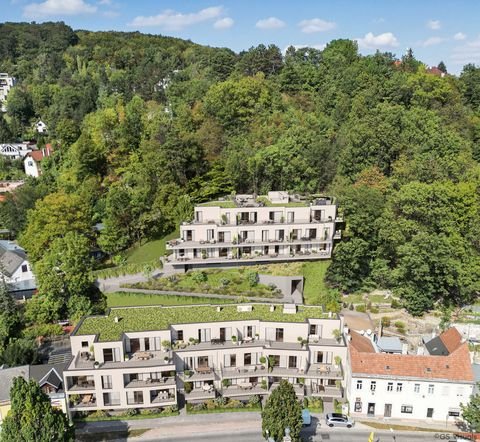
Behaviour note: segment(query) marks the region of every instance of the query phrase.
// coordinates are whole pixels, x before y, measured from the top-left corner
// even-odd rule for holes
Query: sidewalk
[[[354,418],[356,422],[362,422],[366,424],[369,422],[386,425],[386,426],[391,425],[408,427],[412,428],[413,427],[434,431],[453,432],[463,432],[464,430],[461,426],[457,426],[455,422],[452,420],[448,422],[444,421],[414,420],[410,419],[387,418],[375,417],[360,417]],[[401,432],[401,429],[397,430]]]

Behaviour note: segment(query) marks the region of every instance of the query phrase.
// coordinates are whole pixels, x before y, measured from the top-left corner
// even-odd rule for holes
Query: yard
[[[188,296],[165,295],[155,294],[129,293],[122,292],[116,292],[112,293],[106,293],[108,307],[126,307],[137,306],[160,305],[181,305],[204,304],[219,304],[231,302],[231,300],[215,298],[196,297]]]
[[[166,242],[179,237],[179,231],[177,230],[170,233],[164,237],[157,240],[148,241],[144,244],[132,249],[128,252],[127,259],[127,263],[131,264],[135,264],[153,261],[153,260],[157,260],[166,253]]]
[[[154,290],[179,291],[188,292],[220,294],[238,296],[256,297],[273,298],[282,296],[275,288],[258,283],[257,269],[241,267],[230,269],[213,269],[193,271],[183,274],[176,274],[168,277],[157,279],[152,279],[148,281],[130,285],[129,287]]]

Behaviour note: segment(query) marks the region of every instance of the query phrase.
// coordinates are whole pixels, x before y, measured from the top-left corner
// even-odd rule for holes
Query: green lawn
[[[302,269],[305,280],[304,283],[304,300],[305,304],[318,305],[321,303],[322,297],[329,290],[325,284],[324,280],[326,272],[330,264],[330,261],[311,261],[303,264]]]
[[[127,257],[127,263],[142,263],[152,261],[156,259],[158,260],[160,256],[165,255],[166,251],[166,242],[179,237],[179,231],[177,230],[170,233],[164,237],[160,239],[146,242],[146,243],[140,246],[130,250]]]
[[[180,305],[203,304],[213,304],[232,303],[232,300],[200,297],[170,295],[150,294],[137,293],[115,292],[106,294],[108,307],[126,307],[137,306],[160,305]]]

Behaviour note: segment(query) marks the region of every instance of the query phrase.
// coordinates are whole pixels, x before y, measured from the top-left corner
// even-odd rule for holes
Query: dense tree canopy
[[[459,77],[432,75],[410,49],[404,56],[378,52],[367,56],[360,55],[355,41],[334,39],[323,50],[290,47],[283,57],[278,47],[261,45],[237,54],[226,48],[204,47],[181,39],[135,33],[74,31],[63,23],[25,24],[0,24],[0,70],[14,75],[18,81],[10,96],[7,116],[0,118],[0,142],[33,137],[33,123],[40,118],[48,124],[49,135],[41,141],[53,143],[56,153],[42,165],[42,176],[14,192],[0,206],[0,224],[18,234],[34,263],[43,259],[55,239],[73,231],[111,256],[121,254],[138,242],[159,237],[173,230],[182,216],[190,216],[193,204],[233,192],[266,192],[270,190],[334,194],[346,220],[342,241],[337,245],[328,274],[328,283],[344,292],[373,287],[388,287],[403,297],[405,305],[416,315],[440,303],[450,306],[470,302],[479,292],[480,215],[480,67],[467,65]],[[64,302],[49,298],[41,315],[48,317]],[[0,164],[0,175],[17,176],[16,165]],[[76,311],[88,310],[84,297],[71,296]],[[105,227],[99,235],[93,234],[93,226],[100,221]]]

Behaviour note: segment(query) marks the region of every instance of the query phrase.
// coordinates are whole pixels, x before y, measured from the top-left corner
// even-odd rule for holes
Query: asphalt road
[[[266,442],[257,431],[247,431],[239,433],[222,433],[200,434],[196,435],[190,434],[188,438],[167,436],[168,437],[156,436],[149,437],[148,432],[139,438],[131,439],[136,441],[149,442],[157,441],[160,442],[221,442],[225,441],[232,442]],[[343,429],[336,428],[332,429],[321,429],[313,435],[311,430],[302,432],[302,440],[305,442],[367,442],[370,434],[370,430]],[[375,433],[375,441],[382,442],[436,442],[442,440],[446,440],[455,441],[452,435],[450,439],[435,437],[435,433],[423,432],[397,432],[393,434],[388,431],[383,430]]]

